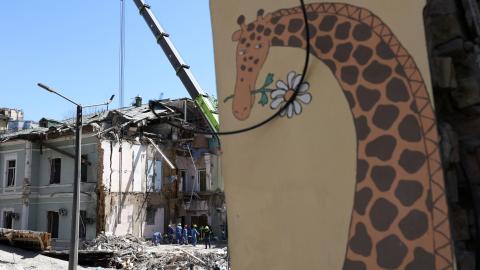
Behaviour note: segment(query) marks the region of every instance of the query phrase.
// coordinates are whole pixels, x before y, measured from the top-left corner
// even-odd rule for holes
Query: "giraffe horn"
[[[237,19],[237,23],[241,28],[242,30],[246,28],[245,21],[245,17],[244,15],[240,15]]]
[[[262,19],[262,18],[264,14],[264,10],[263,9],[259,9],[257,12],[257,19]]]

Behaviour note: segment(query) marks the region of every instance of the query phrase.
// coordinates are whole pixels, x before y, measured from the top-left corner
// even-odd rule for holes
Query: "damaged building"
[[[189,99],[150,101],[148,105],[138,102],[133,106],[83,116],[81,176],[80,239],[91,239],[100,233],[119,235],[131,234],[149,239],[155,231],[164,232],[169,224],[185,224],[210,225],[218,237],[222,239],[226,224],[225,202],[220,171],[218,137],[194,134],[191,129],[208,130],[208,124],[193,101]],[[57,122],[42,118],[41,127],[0,135],[0,227],[51,232],[55,248],[64,248],[68,246],[71,225],[74,166],[74,120]]]

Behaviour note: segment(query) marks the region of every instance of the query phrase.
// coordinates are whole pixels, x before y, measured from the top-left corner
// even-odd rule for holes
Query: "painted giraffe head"
[[[238,17],[237,22],[240,26],[240,30],[235,31],[232,36],[232,41],[238,42],[236,53],[236,66],[237,72],[232,109],[234,116],[239,120],[245,120],[249,117],[251,109],[255,101],[255,97],[250,92],[254,91],[258,75],[267,57],[271,40],[268,38],[272,30],[266,27],[271,15],[263,16],[264,12],[261,8],[257,13],[257,20],[247,25],[245,23],[245,17],[242,15]]]

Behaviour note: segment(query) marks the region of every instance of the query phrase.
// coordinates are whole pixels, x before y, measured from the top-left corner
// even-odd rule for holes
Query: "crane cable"
[[[119,107],[122,108],[124,107],[124,73],[125,51],[125,0],[120,0],[120,42],[119,63]]]
[[[250,131],[260,127],[268,123],[274,119],[278,116],[292,104],[295,100],[298,94],[300,87],[304,82],[305,77],[308,70],[310,53],[310,33],[308,25],[307,13],[305,4],[304,0],[300,0],[305,28],[306,47],[306,51],[303,69],[301,76],[301,79],[296,88],[293,94],[287,102],[275,113],[269,117],[262,121],[258,123],[248,127],[236,130],[215,132],[216,131],[209,131],[196,129],[186,128],[178,124],[167,121],[168,124],[176,128],[198,134],[215,135],[231,135],[238,134]],[[157,117],[161,117],[154,111],[153,104],[149,104],[151,110]]]

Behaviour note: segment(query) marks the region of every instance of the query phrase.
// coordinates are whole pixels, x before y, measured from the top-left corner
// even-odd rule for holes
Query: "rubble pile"
[[[227,248],[219,249],[215,251],[200,251],[190,252],[186,251],[181,248],[178,248],[172,251],[156,253],[153,259],[147,261],[143,264],[140,264],[140,269],[156,269],[158,270],[163,269],[167,270],[188,269],[199,269],[229,270],[228,261]]]
[[[132,235],[120,236],[107,235],[101,234],[96,239],[82,243],[81,248],[83,252],[89,252],[112,251],[114,255],[109,258],[108,264],[102,264],[103,267],[113,267],[113,268],[142,270],[144,269],[161,270],[194,269],[198,270],[203,269],[228,270],[228,259],[227,248],[206,250],[202,249],[194,250],[188,250],[182,246],[153,246],[149,241],[145,241]]]

